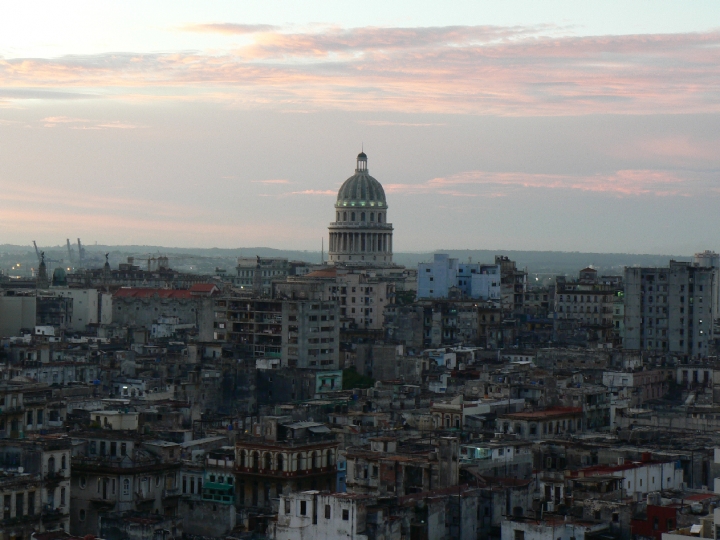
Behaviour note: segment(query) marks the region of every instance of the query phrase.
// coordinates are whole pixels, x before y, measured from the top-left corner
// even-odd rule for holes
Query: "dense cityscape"
[[[717,359],[720,256],[712,251],[697,252],[691,261],[670,260],[658,267],[629,266],[611,276],[589,266],[540,280],[501,252],[487,261],[463,261],[441,252],[411,268],[393,262],[393,200],[369,171],[367,154],[361,152],[326,216],[331,219],[321,263],[275,257],[239,257],[233,271],[174,270],[167,255],[117,263],[66,244],[72,267],[52,261],[41,249],[29,275],[2,275],[0,302],[0,538],[13,540],[87,538],[147,540],[218,538],[293,540],[346,538],[352,540],[680,540],[717,537],[720,509],[720,367]]]

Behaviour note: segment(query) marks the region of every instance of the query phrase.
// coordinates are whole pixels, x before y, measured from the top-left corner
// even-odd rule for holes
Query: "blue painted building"
[[[459,259],[451,258],[446,254],[435,254],[433,262],[429,263],[419,263],[418,268],[418,298],[448,298],[451,288],[456,288],[462,297],[489,300],[499,300],[501,296],[500,284],[501,280],[501,270],[499,265],[486,265],[478,263],[460,263]]]

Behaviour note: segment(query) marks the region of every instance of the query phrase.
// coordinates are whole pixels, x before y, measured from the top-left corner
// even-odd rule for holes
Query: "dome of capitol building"
[[[339,189],[335,207],[335,221],[330,224],[329,229],[330,234],[328,256],[328,262],[335,264],[339,263],[355,265],[392,264],[392,224],[387,222],[387,204],[385,192],[379,181],[369,175],[367,164],[367,155],[362,151],[357,157],[355,174],[346,180]]]

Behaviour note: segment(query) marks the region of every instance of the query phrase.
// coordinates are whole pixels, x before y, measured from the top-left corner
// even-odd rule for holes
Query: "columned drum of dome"
[[[392,264],[392,239],[393,227],[387,220],[387,203],[383,186],[368,173],[366,153],[361,152],[357,157],[357,167],[354,175],[347,179],[340,188],[335,205],[335,221],[329,224],[329,245],[328,256],[330,264],[369,265],[377,265]]]

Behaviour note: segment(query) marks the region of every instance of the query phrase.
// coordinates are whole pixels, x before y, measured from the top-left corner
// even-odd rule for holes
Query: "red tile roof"
[[[572,415],[582,414],[582,407],[554,407],[543,410],[501,414],[499,417],[517,419],[526,419],[530,420],[537,419],[547,419]]]
[[[192,293],[205,293],[210,294],[220,289],[214,284],[210,283],[199,283],[194,285],[188,290]]]
[[[305,275],[305,277],[318,278],[335,278],[337,275],[337,268],[328,268],[326,269],[316,270]]]

